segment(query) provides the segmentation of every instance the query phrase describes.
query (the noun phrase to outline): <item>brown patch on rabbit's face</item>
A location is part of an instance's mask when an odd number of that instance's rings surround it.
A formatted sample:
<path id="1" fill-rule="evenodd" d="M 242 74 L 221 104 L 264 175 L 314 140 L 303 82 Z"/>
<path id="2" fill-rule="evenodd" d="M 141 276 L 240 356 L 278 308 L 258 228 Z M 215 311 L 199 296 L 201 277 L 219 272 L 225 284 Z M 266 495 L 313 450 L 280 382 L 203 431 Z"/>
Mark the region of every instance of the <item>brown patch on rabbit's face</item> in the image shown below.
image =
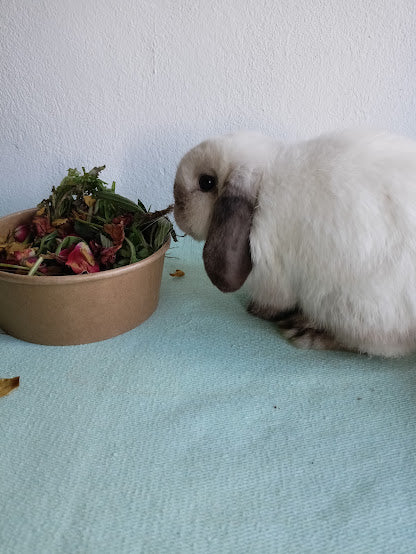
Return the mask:
<path id="1" fill-rule="evenodd" d="M 179 184 L 175 183 L 174 188 L 174 193 L 175 207 L 178 211 L 183 210 L 185 209 L 187 196 L 185 192 L 180 186 Z"/>
<path id="2" fill-rule="evenodd" d="M 174 188 L 174 196 L 175 200 L 174 211 L 175 220 L 180 229 L 191 236 L 196 240 L 205 240 L 207 236 L 214 205 L 217 195 L 215 192 L 202 192 L 198 190 L 187 191 L 180 183 L 176 182 Z"/>
<path id="3" fill-rule="evenodd" d="M 203 190 L 200 185 L 201 176 L 211 175 L 217 184 L 218 180 L 216 173 L 212 167 L 212 145 L 209 143 L 203 143 L 186 154 L 182 159 L 177 170 L 174 187 L 174 196 L 175 200 L 174 213 L 175 221 L 182 230 L 197 240 L 206 240 L 215 202 L 218 195 L 218 186 L 213 186 L 212 190 Z"/>

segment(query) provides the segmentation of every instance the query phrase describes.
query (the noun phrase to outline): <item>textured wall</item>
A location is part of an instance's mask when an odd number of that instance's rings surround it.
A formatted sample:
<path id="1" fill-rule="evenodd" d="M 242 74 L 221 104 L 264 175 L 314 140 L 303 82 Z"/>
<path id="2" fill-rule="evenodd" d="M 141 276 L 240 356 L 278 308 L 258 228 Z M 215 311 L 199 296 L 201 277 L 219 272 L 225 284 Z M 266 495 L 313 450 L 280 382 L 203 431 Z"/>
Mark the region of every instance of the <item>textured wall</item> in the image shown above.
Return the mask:
<path id="1" fill-rule="evenodd" d="M 227 1 L 177 0 L 134 1 L 130 0 L 0 0 L 1 85 L 0 90 L 0 215 L 36 204 L 60 180 L 67 168 L 108 164 L 102 178 L 117 181 L 119 192 L 133 198 L 139 196 L 148 204 L 159 209 L 172 200 L 171 188 L 177 162 L 186 149 L 209 135 L 241 128 L 254 128 L 289 139 L 311 136 L 327 129 L 355 125 L 377 126 L 416 136 L 416 4 L 414 0 L 331 0 L 231 0 Z"/>

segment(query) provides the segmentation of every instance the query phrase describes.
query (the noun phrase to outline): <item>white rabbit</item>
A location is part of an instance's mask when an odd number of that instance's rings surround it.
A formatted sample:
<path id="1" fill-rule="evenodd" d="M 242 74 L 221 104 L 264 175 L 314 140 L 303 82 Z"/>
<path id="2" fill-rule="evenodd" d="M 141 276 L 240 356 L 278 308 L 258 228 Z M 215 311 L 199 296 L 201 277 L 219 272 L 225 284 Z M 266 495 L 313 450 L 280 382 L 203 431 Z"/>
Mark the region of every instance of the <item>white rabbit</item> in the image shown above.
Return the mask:
<path id="1" fill-rule="evenodd" d="M 416 141 L 382 132 L 368 132 L 352 130 L 326 134 L 314 139 L 289 146 L 255 133 L 240 133 L 214 138 L 201 143 L 185 155 L 178 166 L 174 189 L 176 222 L 182 230 L 198 240 L 206 240 L 203 252 L 205 268 L 212 282 L 223 292 L 235 291 L 246 281 L 252 296 L 249 311 L 261 317 L 277 321 L 283 335 L 300 348 L 345 349 L 373 355 L 400 356 L 416 350 Z"/>

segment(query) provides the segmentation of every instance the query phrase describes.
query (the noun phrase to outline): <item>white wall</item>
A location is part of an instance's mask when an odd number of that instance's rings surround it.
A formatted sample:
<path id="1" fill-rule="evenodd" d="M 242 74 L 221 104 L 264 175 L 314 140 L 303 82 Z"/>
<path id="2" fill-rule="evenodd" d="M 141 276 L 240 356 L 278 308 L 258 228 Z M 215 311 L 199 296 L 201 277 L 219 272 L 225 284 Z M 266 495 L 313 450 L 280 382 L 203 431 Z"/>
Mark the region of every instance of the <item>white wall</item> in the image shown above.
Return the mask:
<path id="1" fill-rule="evenodd" d="M 0 0 L 1 85 L 0 90 L 0 215 L 35 205 L 65 173 L 67 168 L 108 164 L 103 179 L 117 182 L 119 192 L 134 199 L 140 196 L 145 203 L 161 209 L 172 200 L 172 184 L 177 163 L 188 148 L 210 135 L 241 128 L 253 128 L 288 139 L 308 137 L 325 130 L 353 125 L 382 127 L 416 137 L 416 0 L 204 0 Z"/>

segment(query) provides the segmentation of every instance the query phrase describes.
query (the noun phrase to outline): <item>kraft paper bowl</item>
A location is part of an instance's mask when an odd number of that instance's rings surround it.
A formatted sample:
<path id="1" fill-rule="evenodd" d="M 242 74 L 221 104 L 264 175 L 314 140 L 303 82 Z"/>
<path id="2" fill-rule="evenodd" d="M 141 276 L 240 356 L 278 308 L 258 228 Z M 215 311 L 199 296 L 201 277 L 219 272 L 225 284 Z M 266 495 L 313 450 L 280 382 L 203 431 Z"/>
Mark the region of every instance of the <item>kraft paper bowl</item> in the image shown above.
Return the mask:
<path id="1" fill-rule="evenodd" d="M 0 328 L 12 336 L 33 343 L 48 345 L 69 345 L 89 343 L 106 339 L 119 335 L 136 327 L 150 317 L 157 308 L 165 254 L 169 247 L 169 239 L 157 252 L 143 260 L 127 266 L 91 274 L 60 276 L 39 276 L 17 275 L 0 271 Z M 18 225 L 30 222 L 35 210 L 31 209 L 0 217 L 0 236 L 4 236 Z"/>

